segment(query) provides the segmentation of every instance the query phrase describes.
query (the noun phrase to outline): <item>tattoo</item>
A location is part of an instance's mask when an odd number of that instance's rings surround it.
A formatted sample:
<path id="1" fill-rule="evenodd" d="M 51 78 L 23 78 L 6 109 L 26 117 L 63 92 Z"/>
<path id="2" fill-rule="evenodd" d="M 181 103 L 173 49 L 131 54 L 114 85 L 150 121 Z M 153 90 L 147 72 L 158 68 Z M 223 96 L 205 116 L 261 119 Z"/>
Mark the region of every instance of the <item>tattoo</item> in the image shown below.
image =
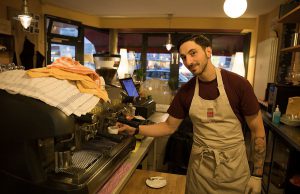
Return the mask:
<path id="1" fill-rule="evenodd" d="M 265 137 L 254 137 L 254 139 L 252 139 L 251 146 L 253 161 L 254 166 L 252 175 L 253 174 L 254 175 L 262 176 L 263 172 L 263 169 L 266 152 L 266 144 Z"/>

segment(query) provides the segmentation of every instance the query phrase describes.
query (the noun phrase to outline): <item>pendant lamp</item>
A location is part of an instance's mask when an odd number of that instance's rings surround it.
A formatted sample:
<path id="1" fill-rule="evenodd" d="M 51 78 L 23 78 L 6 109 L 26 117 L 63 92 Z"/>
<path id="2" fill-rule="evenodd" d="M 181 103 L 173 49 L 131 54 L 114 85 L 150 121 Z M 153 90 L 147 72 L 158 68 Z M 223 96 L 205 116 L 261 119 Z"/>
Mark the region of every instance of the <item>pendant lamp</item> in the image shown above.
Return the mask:
<path id="1" fill-rule="evenodd" d="M 247 8 L 247 0 L 225 0 L 223 7 L 224 11 L 226 15 L 232 18 L 237 18 L 244 14 Z"/>
<path id="2" fill-rule="evenodd" d="M 26 29 L 29 27 L 32 21 L 32 18 L 28 10 L 27 1 L 28 0 L 23 0 L 23 13 L 19 15 L 15 18 L 13 18 L 21 22 L 22 26 Z"/>
<path id="3" fill-rule="evenodd" d="M 172 43 L 171 35 L 169 32 L 168 36 L 165 46 L 168 51 L 170 51 L 174 45 Z M 171 26 L 171 21 L 173 14 L 168 14 L 169 26 L 169 30 Z"/>
<path id="4" fill-rule="evenodd" d="M 170 51 L 171 49 L 174 45 L 172 43 L 171 39 L 171 35 L 169 32 L 167 40 L 166 45 L 165 45 L 167 50 Z"/>

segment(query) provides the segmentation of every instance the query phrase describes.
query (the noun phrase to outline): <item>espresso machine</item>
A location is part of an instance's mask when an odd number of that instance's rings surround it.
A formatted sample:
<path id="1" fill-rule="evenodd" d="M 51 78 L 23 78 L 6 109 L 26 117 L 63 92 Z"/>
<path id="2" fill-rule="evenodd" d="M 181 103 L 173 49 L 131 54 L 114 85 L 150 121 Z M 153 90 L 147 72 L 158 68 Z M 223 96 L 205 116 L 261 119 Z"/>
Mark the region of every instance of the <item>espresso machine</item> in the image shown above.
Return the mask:
<path id="1" fill-rule="evenodd" d="M 97 73 L 104 78 L 106 85 L 106 87 L 113 86 L 114 88 L 116 81 L 116 77 L 118 68 L 120 63 L 121 57 L 122 56 L 117 54 L 103 53 L 95 53 L 97 54 L 93 54 L 93 56 L 95 64 L 95 68 Z"/>
<path id="2" fill-rule="evenodd" d="M 122 104 L 98 103 L 96 107 L 88 113 L 79 117 L 72 114 L 68 116 L 57 108 L 49 105 L 37 99 L 17 94 L 12 94 L 0 89 L 0 123 L 2 133 L 0 137 L 0 148 L 2 156 L 0 161 L 1 193 L 29 193 L 34 194 L 39 193 L 48 194 L 52 193 L 59 194 L 84 194 L 97 193 L 104 185 L 111 176 L 123 163 L 127 158 L 129 154 L 135 147 L 136 139 L 126 134 L 109 134 L 106 128 L 110 125 L 114 125 L 117 120 L 117 114 L 121 112 Z"/>

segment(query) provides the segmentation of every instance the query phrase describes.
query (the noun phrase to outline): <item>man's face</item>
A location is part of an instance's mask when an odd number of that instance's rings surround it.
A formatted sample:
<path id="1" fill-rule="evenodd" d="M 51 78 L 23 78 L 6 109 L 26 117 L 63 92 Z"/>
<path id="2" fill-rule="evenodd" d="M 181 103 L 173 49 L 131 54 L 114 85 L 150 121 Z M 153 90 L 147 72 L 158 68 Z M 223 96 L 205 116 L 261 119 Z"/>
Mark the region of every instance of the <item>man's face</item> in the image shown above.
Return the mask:
<path id="1" fill-rule="evenodd" d="M 201 75 L 207 65 L 209 59 L 211 55 L 211 49 L 212 48 L 208 47 L 204 49 L 199 45 L 193 41 L 187 41 L 180 46 L 179 52 L 184 64 L 189 71 L 195 75 Z"/>

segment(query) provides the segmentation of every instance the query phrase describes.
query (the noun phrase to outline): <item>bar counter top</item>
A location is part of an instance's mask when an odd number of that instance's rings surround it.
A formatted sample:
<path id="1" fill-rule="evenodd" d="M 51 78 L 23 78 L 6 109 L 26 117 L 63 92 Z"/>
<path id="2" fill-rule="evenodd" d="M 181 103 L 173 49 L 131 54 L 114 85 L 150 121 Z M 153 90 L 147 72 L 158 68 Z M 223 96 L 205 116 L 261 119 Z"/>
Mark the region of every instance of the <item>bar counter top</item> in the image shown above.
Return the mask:
<path id="1" fill-rule="evenodd" d="M 296 127 L 290 126 L 287 125 L 282 123 L 278 124 L 272 123 L 272 121 L 270 117 L 266 111 L 262 110 L 262 115 L 264 123 L 264 124 L 268 126 L 275 132 L 280 136 L 289 144 L 298 151 L 300 151 L 300 127 Z"/>

